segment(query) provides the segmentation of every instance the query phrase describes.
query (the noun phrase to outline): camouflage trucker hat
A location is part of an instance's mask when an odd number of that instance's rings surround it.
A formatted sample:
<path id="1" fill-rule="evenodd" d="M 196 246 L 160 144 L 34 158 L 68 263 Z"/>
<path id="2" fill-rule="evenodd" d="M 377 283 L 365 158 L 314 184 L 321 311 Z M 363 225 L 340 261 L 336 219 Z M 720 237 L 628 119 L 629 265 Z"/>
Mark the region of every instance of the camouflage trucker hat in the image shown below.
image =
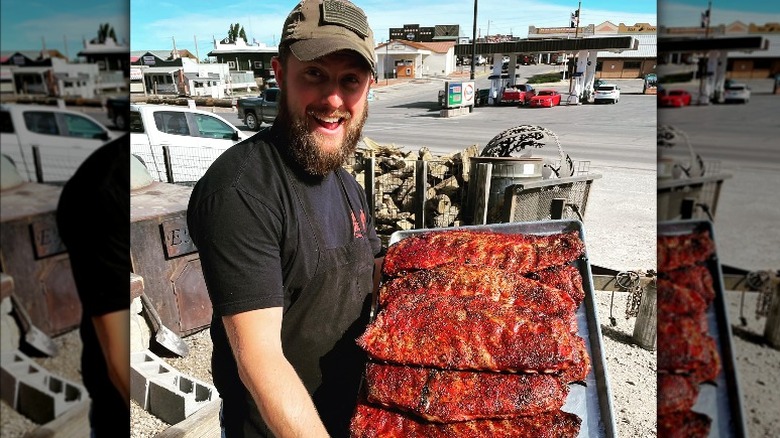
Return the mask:
<path id="1" fill-rule="evenodd" d="M 291 12 L 285 21 L 282 31 L 280 46 L 287 44 L 295 57 L 302 61 L 310 61 L 341 50 L 353 50 L 365 58 L 374 73 L 376 68 L 373 33 L 368 24 L 367 18 L 362 10 L 347 0 L 302 0 Z"/>

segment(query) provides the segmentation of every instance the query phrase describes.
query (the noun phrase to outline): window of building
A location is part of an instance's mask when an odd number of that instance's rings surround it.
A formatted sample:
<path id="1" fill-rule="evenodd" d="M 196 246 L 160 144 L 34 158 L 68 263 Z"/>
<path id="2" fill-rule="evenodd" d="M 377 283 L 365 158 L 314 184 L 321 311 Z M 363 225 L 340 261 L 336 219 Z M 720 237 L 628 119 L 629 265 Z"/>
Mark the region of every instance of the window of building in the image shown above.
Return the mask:
<path id="1" fill-rule="evenodd" d="M 623 68 L 626 69 L 640 69 L 641 67 L 641 61 L 625 61 L 624 64 Z"/>

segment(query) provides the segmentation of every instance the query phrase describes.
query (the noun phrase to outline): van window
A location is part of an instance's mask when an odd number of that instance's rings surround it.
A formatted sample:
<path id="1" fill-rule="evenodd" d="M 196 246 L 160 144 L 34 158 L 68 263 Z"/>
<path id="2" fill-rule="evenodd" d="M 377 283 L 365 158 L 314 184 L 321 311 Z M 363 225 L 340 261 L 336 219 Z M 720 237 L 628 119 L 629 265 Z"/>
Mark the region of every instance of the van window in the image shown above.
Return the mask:
<path id="1" fill-rule="evenodd" d="M 92 138 L 99 138 L 107 133 L 101 126 L 84 117 L 72 114 L 62 113 L 65 124 L 64 124 L 67 129 L 67 137 Z"/>
<path id="2" fill-rule="evenodd" d="M 231 139 L 235 133 L 233 129 L 225 123 L 214 117 L 202 114 L 193 114 L 198 130 L 198 134 L 200 137 L 220 139 Z"/>
<path id="3" fill-rule="evenodd" d="M 166 111 L 155 111 L 154 116 L 155 124 L 160 132 L 176 135 L 191 136 L 186 118 L 186 114 L 182 112 Z"/>
<path id="4" fill-rule="evenodd" d="M 43 111 L 25 111 L 23 115 L 26 127 L 29 131 L 40 134 L 49 135 L 60 135 L 59 128 L 56 121 L 55 115 L 53 112 Z"/>

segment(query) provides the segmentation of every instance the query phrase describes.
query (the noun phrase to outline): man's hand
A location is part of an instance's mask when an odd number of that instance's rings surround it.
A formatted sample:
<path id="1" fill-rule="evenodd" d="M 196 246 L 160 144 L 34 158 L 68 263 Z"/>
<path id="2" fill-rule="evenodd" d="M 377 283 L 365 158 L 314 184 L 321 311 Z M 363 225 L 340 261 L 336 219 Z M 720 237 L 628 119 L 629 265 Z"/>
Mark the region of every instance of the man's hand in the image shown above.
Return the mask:
<path id="1" fill-rule="evenodd" d="M 294 437 L 327 437 L 328 434 L 305 387 L 294 369 L 284 356 L 281 341 L 282 308 L 266 308 L 223 317 L 225 327 L 238 367 L 240 378 L 251 394 L 265 422 L 277 438 Z"/>

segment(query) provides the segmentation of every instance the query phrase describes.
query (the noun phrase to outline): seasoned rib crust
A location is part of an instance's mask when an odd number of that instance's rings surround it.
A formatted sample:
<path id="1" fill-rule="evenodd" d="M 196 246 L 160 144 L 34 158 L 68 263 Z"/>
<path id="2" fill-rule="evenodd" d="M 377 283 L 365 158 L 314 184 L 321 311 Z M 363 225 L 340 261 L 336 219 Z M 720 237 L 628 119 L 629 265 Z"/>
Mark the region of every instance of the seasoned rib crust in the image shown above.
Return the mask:
<path id="1" fill-rule="evenodd" d="M 698 382 L 695 382 L 691 377 L 683 375 L 665 374 L 659 374 L 657 378 L 657 413 L 660 415 L 690 410 L 696 402 L 699 391 Z"/>
<path id="2" fill-rule="evenodd" d="M 427 270 L 416 271 L 385 283 L 379 293 L 379 303 L 383 306 L 394 297 L 404 293 L 457 296 L 472 296 L 483 297 L 501 303 L 506 303 L 555 316 L 562 316 L 575 312 L 575 303 L 567 293 L 510 271 L 486 266 L 453 266 L 449 265 Z"/>
<path id="3" fill-rule="evenodd" d="M 699 382 L 715 379 L 720 371 L 720 362 L 715 341 L 711 336 L 702 332 L 700 322 L 691 318 L 658 318 L 658 347 L 657 364 L 658 370 L 679 374 L 692 374 Z"/>
<path id="4" fill-rule="evenodd" d="M 700 294 L 693 290 L 671 281 L 660 277 L 657 281 L 657 306 L 659 318 L 676 318 L 680 316 L 693 317 L 697 317 L 705 313 L 708 306 L 708 304 Z"/>
<path id="5" fill-rule="evenodd" d="M 572 265 L 565 265 L 563 266 L 557 266 L 533 273 L 525 274 L 529 278 L 534 279 L 545 285 L 567 292 L 575 303 L 575 307 L 579 307 L 585 297 L 585 293 L 582 282 L 582 277 L 577 267 Z"/>
<path id="6" fill-rule="evenodd" d="M 683 287 L 690 289 L 700 295 L 705 302 L 707 306 L 712 303 L 715 297 L 714 284 L 712 276 L 709 269 L 705 266 L 699 265 L 693 265 L 683 268 L 668 272 L 663 272 L 664 277 L 671 282 Z"/>
<path id="7" fill-rule="evenodd" d="M 449 264 L 490 266 L 522 273 L 538 271 L 552 266 L 563 265 L 580 257 L 584 251 L 584 244 L 576 232 L 570 232 L 543 236 L 460 230 L 449 230 L 438 232 L 431 232 L 403 239 L 390 247 L 384 260 L 383 273 L 387 276 L 393 277 L 405 272 L 436 267 Z"/>
<path id="8" fill-rule="evenodd" d="M 521 371 L 556 372 L 568 368 L 572 363 L 577 337 L 570 329 L 575 319 L 565 320 L 507 305 L 503 305 L 480 298 L 403 294 L 388 303 L 357 341 L 374 359 L 404 364 L 466 370 Z"/>
<path id="9" fill-rule="evenodd" d="M 508 419 L 486 420 L 477 420 L 444 424 L 426 422 L 405 414 L 364 403 L 359 403 L 351 422 L 351 438 L 520 438 L 569 438 L 578 436 L 581 420 L 576 415 L 561 411 L 550 412 L 528 417 L 516 417 Z"/>
<path id="10" fill-rule="evenodd" d="M 591 361 L 587 349 L 586 340 L 579 336 L 573 336 L 574 348 L 571 365 L 560 374 L 563 381 L 568 383 L 573 382 L 584 382 L 591 369 Z"/>
<path id="11" fill-rule="evenodd" d="M 705 437 L 709 436 L 711 421 L 709 417 L 703 414 L 688 410 L 688 411 L 677 412 L 658 416 L 658 436 L 666 438 L 692 438 Z"/>
<path id="12" fill-rule="evenodd" d="M 512 374 L 478 371 L 455 371 L 373 363 L 369 363 L 366 369 L 367 401 L 411 412 L 429 421 L 446 423 L 479 419 L 535 415 L 544 412 L 559 410 L 563 405 L 569 390 L 568 385 L 557 376 L 541 374 Z"/>
<path id="13" fill-rule="evenodd" d="M 664 273 L 686 266 L 691 266 L 705 261 L 715 253 L 715 245 L 707 230 L 683 235 L 676 235 L 658 236 L 658 243 L 657 247 L 659 272 Z"/>

